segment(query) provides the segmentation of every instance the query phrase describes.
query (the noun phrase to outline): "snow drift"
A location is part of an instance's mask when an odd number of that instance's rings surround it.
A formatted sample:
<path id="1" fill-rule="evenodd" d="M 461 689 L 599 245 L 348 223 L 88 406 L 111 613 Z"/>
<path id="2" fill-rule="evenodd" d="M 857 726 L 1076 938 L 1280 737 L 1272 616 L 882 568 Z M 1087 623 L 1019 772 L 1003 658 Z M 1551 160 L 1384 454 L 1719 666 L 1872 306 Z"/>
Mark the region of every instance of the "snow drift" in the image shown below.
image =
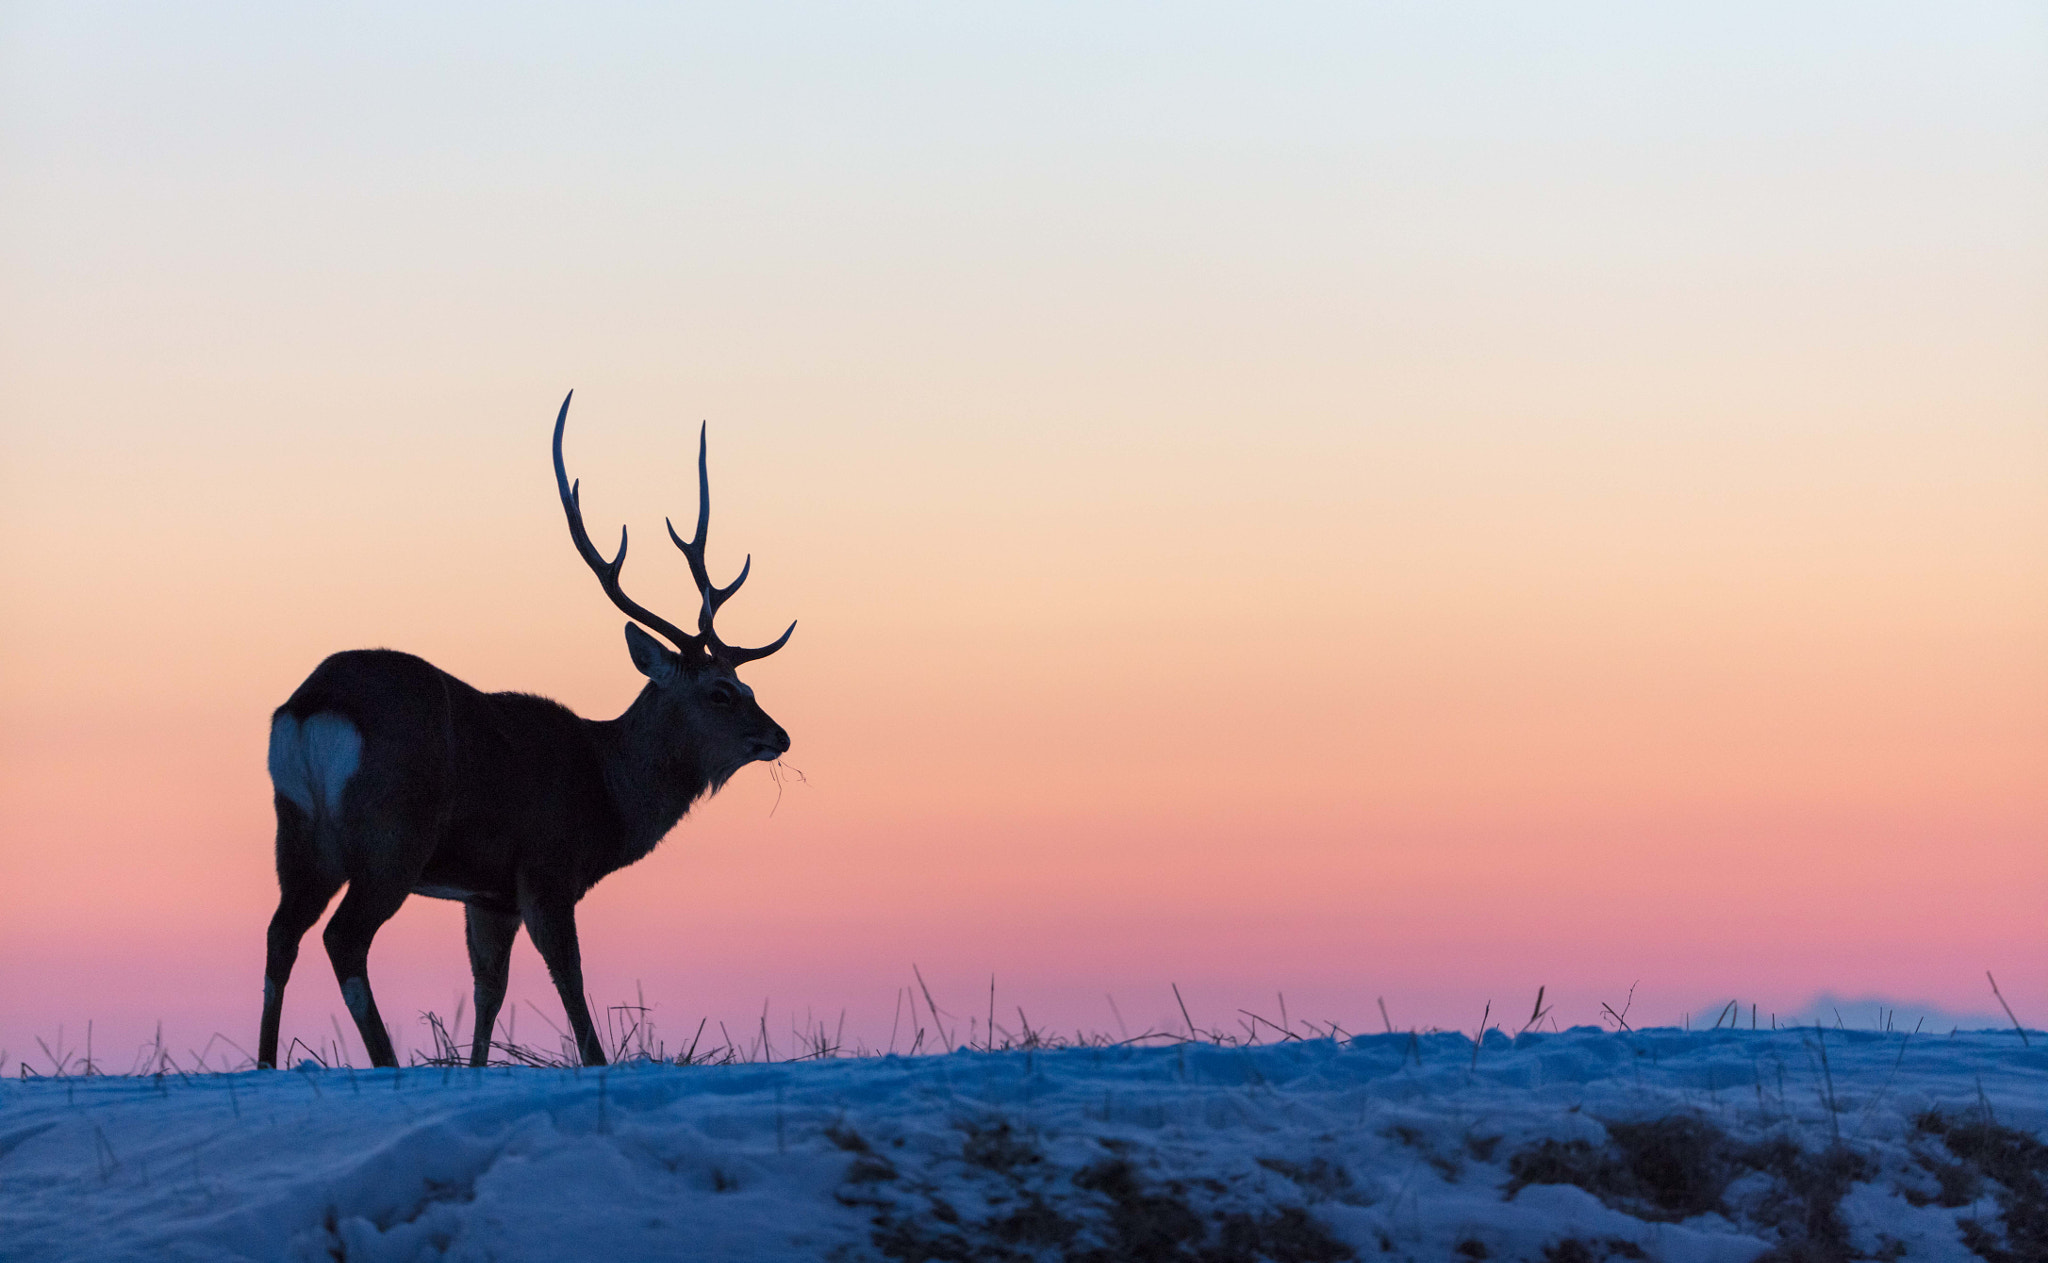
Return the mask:
<path id="1" fill-rule="evenodd" d="M 0 1258 L 13 1259 L 581 1259 L 1218 1260 L 1458 1259 L 1745 1261 L 1760 1258 L 2040 1259 L 2048 1256 L 2048 1041 L 2008 1031 L 1943 1036 L 1837 1030 L 1607 1033 L 1584 1027 L 1560 1034 L 1379 1036 L 1232 1048 L 1200 1043 L 721 1066 L 625 1065 L 603 1070 L 429 1068 L 39 1079 L 0 1083 Z"/>

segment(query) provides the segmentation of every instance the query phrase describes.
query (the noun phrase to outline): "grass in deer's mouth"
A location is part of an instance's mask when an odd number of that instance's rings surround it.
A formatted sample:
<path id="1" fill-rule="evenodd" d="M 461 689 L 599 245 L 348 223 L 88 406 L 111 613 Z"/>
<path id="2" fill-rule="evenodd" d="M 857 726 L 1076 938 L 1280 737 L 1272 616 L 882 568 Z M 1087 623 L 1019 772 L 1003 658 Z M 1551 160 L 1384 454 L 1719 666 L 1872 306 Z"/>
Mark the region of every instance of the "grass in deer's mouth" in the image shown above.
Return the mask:
<path id="1" fill-rule="evenodd" d="M 769 814 L 771 818 L 779 808 L 785 785 L 792 782 L 808 788 L 808 779 L 801 770 L 777 757 L 770 765 L 769 774 L 776 787 L 776 796 Z"/>

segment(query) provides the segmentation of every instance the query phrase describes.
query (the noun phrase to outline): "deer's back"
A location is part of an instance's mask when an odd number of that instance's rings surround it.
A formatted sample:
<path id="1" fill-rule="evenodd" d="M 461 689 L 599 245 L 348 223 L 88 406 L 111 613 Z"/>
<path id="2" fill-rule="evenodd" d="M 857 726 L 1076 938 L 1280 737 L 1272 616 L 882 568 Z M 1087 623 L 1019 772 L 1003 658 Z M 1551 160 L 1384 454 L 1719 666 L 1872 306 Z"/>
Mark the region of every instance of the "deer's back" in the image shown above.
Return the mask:
<path id="1" fill-rule="evenodd" d="M 345 867 L 368 861 L 385 868 L 398 857 L 384 853 L 387 844 L 403 846 L 422 886 L 509 888 L 515 870 L 536 859 L 556 863 L 554 852 L 568 843 L 596 841 L 616 829 L 588 724 L 550 699 L 515 693 L 483 693 L 413 654 L 377 649 L 341 652 L 325 659 L 273 715 L 272 774 L 281 796 L 299 797 L 308 814 L 332 816 L 349 836 Z M 370 829 L 389 839 L 355 837 Z M 375 844 L 375 856 L 357 849 Z"/>

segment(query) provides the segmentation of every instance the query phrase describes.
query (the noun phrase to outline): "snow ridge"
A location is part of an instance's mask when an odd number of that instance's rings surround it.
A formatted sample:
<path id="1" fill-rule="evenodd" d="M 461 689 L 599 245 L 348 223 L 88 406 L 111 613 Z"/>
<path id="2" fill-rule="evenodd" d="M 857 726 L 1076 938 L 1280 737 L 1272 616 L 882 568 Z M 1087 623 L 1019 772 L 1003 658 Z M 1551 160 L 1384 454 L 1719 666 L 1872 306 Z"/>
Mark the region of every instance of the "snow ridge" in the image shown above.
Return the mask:
<path id="1" fill-rule="evenodd" d="M 1628 1259 L 1742 1263 L 1759 1258 L 2041 1258 L 2048 1244 L 2048 1040 L 2026 1048 L 2013 1030 L 1940 1037 L 1834 1030 L 1607 1033 L 1586 1028 L 1511 1040 L 1493 1031 L 1477 1051 L 1464 1035 L 1382 1036 L 1233 1048 L 1194 1044 L 724 1066 L 293 1072 L 0 1082 L 0 1259 L 1071 1259 L 1075 1260 Z"/>

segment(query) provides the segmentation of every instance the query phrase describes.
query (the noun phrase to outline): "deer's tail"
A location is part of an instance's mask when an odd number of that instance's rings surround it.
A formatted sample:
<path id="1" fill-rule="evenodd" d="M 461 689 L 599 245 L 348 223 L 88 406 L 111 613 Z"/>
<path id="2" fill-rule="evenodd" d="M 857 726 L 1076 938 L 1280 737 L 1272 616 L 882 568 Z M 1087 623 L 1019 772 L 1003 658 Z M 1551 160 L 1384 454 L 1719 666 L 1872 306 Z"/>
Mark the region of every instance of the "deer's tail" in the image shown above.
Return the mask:
<path id="1" fill-rule="evenodd" d="M 268 769 L 276 793 L 305 811 L 317 830 L 332 823 L 340 810 L 342 795 L 361 763 L 362 737 L 355 724 L 343 715 L 325 710 L 300 719 L 281 709 L 273 718 L 269 742 Z"/>

